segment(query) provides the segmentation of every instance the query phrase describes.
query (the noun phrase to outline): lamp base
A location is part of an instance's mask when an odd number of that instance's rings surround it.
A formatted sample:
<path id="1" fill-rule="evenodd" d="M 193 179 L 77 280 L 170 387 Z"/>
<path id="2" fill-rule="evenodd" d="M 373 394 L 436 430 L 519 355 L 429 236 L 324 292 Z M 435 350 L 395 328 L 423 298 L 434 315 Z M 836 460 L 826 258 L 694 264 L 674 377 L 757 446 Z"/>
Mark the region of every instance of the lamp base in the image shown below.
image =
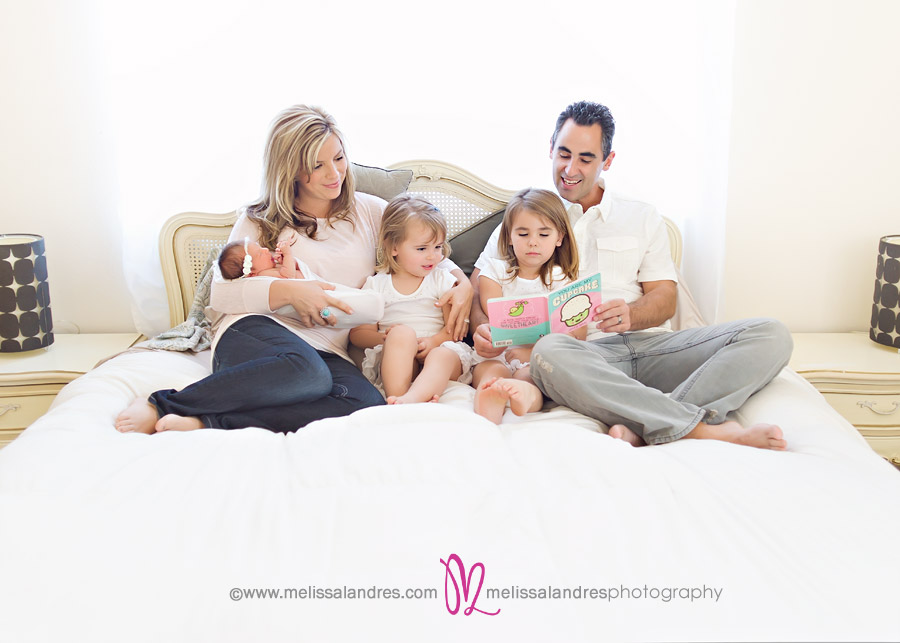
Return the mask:
<path id="1" fill-rule="evenodd" d="M 882 332 L 876 332 L 876 328 L 870 328 L 869 334 L 869 338 L 873 341 L 882 345 L 900 350 L 900 335 L 894 335 Z"/>
<path id="2" fill-rule="evenodd" d="M 48 347 L 54 342 L 54 334 L 51 332 L 38 337 L 28 337 L 20 339 L 7 339 L 0 341 L 0 353 L 4 353 L 25 352 Z"/>

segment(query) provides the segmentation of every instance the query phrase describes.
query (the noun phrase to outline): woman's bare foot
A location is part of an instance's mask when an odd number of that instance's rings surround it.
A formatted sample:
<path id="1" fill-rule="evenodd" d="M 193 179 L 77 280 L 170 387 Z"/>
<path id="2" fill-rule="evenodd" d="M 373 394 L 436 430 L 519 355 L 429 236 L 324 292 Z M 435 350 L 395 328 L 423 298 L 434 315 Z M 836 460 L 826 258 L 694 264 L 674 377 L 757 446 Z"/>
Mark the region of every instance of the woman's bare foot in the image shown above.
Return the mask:
<path id="1" fill-rule="evenodd" d="M 609 428 L 608 435 L 616 439 L 622 440 L 636 447 L 643 446 L 646 444 L 641 437 L 624 425 L 620 424 L 616 424 Z"/>
<path id="2" fill-rule="evenodd" d="M 117 416 L 115 423 L 115 428 L 121 432 L 136 432 L 140 433 L 151 434 L 155 432 L 155 426 L 158 420 L 158 413 L 156 408 L 144 399 L 140 398 L 136 398 L 130 405 Z"/>
<path id="3" fill-rule="evenodd" d="M 783 437 L 783 433 L 779 426 L 768 424 L 756 424 L 746 428 L 734 421 L 728 421 L 717 425 L 711 425 L 701 422 L 690 432 L 685 436 L 686 438 L 707 439 L 714 439 L 759 448 L 775 450 L 786 450 L 787 444 Z"/>
<path id="4" fill-rule="evenodd" d="M 189 416 L 187 417 L 174 414 L 167 414 L 158 420 L 155 425 L 156 432 L 169 431 L 188 431 L 206 428 L 199 418 Z"/>

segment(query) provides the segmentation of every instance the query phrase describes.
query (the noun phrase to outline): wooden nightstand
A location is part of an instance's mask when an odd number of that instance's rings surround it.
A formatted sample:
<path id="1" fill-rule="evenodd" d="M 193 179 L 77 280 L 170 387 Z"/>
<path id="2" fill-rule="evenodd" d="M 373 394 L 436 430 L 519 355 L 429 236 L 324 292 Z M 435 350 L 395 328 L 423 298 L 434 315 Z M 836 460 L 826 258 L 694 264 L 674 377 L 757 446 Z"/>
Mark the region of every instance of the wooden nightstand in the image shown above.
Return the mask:
<path id="1" fill-rule="evenodd" d="M 790 366 L 815 386 L 835 409 L 857 428 L 876 452 L 896 464 L 900 464 L 900 354 L 898 350 L 882 346 L 870 340 L 867 333 L 850 332 L 846 333 L 825 333 L 793 334 L 794 348 Z"/>
<path id="2" fill-rule="evenodd" d="M 142 336 L 138 333 L 118 334 L 56 334 L 52 345 L 44 349 L 17 353 L 0 353 L 0 448 L 11 442 L 28 426 L 47 411 L 55 396 L 65 385 L 91 369 L 101 360 L 129 348 Z"/>

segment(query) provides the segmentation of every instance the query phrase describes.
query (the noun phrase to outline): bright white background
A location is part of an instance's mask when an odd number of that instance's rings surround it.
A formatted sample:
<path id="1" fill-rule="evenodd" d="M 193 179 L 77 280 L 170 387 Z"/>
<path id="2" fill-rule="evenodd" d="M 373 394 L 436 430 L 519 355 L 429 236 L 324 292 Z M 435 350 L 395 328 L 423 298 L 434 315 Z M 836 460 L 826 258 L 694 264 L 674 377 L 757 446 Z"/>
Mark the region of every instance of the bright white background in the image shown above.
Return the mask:
<path id="1" fill-rule="evenodd" d="M 899 134 L 893 123 L 900 104 L 900 46 L 891 30 L 900 18 L 900 5 L 890 2 L 594 2 L 556 8 L 544 3 L 447 2 L 445 11 L 423 3 L 207 3 L 164 0 L 148 6 L 107 0 L 0 2 L 0 231 L 43 233 L 47 238 L 53 312 L 58 330 L 157 332 L 168 320 L 156 255 L 158 230 L 167 217 L 182 210 L 229 211 L 257 196 L 263 142 L 269 122 L 280 109 L 297 101 L 322 105 L 335 115 L 346 135 L 352 160 L 378 165 L 424 156 L 460 164 L 505 189 L 549 184 L 548 141 L 556 115 L 568 102 L 584 98 L 607 103 L 617 119 L 616 157 L 607 178 L 614 189 L 651 202 L 681 225 L 686 239 L 685 272 L 709 320 L 759 315 L 779 316 L 795 331 L 863 329 L 868 322 L 877 238 L 899 231 L 893 187 Z"/>

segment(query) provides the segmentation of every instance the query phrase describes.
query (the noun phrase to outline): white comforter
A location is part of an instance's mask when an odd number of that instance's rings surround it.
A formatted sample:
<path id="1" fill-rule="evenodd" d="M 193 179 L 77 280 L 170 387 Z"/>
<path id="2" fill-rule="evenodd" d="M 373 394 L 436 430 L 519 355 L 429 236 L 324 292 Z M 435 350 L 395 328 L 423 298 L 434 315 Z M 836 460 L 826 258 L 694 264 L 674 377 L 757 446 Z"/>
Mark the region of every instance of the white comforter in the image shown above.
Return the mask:
<path id="1" fill-rule="evenodd" d="M 207 373 L 204 365 L 173 353 L 121 355 L 64 388 L 50 411 L 0 454 L 0 641 L 493 641 L 900 639 L 900 474 L 876 455 L 806 382 L 788 370 L 744 406 L 739 420 L 777 422 L 784 428 L 790 451 L 771 452 L 714 442 L 690 441 L 637 449 L 598 433 L 594 422 L 561 408 L 496 427 L 471 412 L 472 389 L 454 385 L 440 403 L 368 409 L 344 418 L 321 421 L 286 437 L 258 429 L 124 436 L 113 429 L 113 419 L 132 398 L 166 387 L 180 388 Z M 446 567 L 453 553 L 476 572 L 455 616 L 457 565 L 445 591 Z M 345 586 L 374 595 L 378 589 L 433 590 L 431 598 L 346 598 Z M 242 590 L 298 590 L 296 598 L 258 598 Z M 530 598 L 542 591 L 570 591 L 566 598 Z M 485 584 L 476 596 L 481 562 Z"/>

